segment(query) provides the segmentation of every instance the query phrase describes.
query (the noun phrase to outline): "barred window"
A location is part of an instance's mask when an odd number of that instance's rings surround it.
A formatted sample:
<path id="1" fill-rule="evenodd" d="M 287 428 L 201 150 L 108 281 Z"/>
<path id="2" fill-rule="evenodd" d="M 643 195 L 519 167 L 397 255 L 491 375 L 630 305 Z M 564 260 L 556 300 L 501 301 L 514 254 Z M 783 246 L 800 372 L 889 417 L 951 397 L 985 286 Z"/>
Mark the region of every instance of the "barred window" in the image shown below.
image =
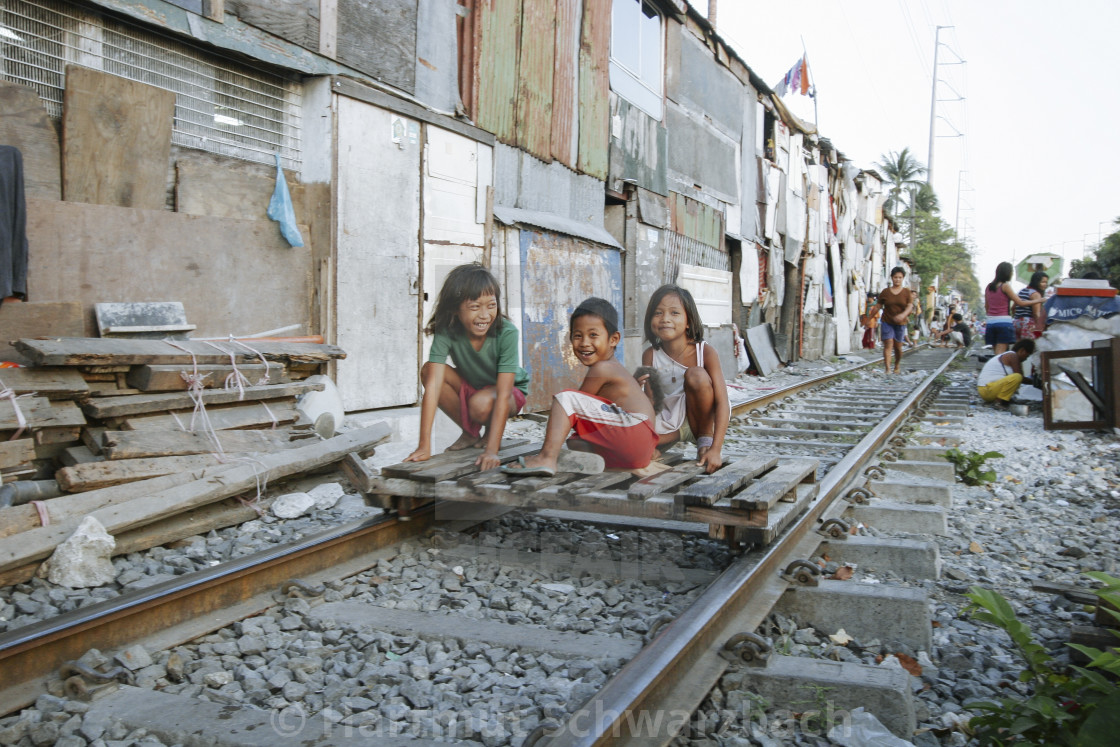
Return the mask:
<path id="1" fill-rule="evenodd" d="M 0 77 L 35 89 L 51 117 L 58 119 L 62 114 L 66 64 L 74 63 L 175 92 L 176 98 L 172 143 L 255 162 L 271 163 L 276 152 L 287 169 L 300 170 L 301 97 L 299 79 L 259 68 L 186 43 L 176 38 L 57 0 L 0 0 Z"/>

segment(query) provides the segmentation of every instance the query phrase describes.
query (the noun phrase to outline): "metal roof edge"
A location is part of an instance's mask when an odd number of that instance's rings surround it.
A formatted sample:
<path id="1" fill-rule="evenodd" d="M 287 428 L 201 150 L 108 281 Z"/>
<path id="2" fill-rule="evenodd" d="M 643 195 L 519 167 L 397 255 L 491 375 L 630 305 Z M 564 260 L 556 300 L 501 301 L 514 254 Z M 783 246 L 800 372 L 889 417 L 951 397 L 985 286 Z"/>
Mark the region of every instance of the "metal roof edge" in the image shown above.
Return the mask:
<path id="1" fill-rule="evenodd" d="M 623 248 L 611 234 L 603 228 L 552 213 L 494 205 L 493 211 L 496 218 L 505 225 L 523 224 L 577 237 L 620 250 Z"/>

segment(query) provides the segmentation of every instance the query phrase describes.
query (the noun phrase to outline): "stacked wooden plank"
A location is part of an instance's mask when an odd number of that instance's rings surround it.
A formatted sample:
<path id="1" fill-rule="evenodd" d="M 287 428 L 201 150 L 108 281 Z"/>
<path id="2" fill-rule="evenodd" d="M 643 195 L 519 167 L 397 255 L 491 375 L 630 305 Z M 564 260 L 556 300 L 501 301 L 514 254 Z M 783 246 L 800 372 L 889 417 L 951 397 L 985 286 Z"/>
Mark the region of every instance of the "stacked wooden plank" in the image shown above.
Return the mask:
<path id="1" fill-rule="evenodd" d="M 84 338 L 17 340 L 14 347 L 36 367 L 4 370 L 0 378 L 20 399 L 0 401 L 0 438 L 16 434 L 21 413 L 26 424 L 22 436 L 0 452 L 4 480 L 55 478 L 63 492 L 79 492 L 214 465 L 228 457 L 287 449 L 298 439 L 311 435 L 311 424 L 301 419 L 295 403 L 300 395 L 323 386 L 303 381 L 328 360 L 345 355 L 337 347 L 305 343 L 263 342 L 241 345 L 227 341 L 219 342 Z M 194 395 L 187 390 L 192 380 L 201 383 L 202 391 Z M 240 386 L 230 386 L 239 375 Z"/>
<path id="2" fill-rule="evenodd" d="M 504 474 L 498 469 L 481 472 L 473 465 L 474 455 L 449 452 L 422 463 L 404 463 L 382 468 L 380 475 L 351 476 L 351 482 L 369 494 L 379 496 L 384 504 L 405 512 L 418 502 L 442 499 L 531 508 L 558 509 L 656 519 L 708 523 L 711 537 L 726 540 L 731 546 L 770 544 L 809 504 L 817 495 L 818 460 L 781 456 L 756 455 L 731 462 L 713 474 L 706 475 L 695 462 L 671 459 L 666 470 L 640 477 L 625 471 L 608 471 L 594 476 L 560 472 L 550 477 L 519 477 Z M 507 445 L 497 454 L 504 463 L 540 450 L 540 443 Z"/>
<path id="3" fill-rule="evenodd" d="M 321 442 L 296 407 L 297 397 L 324 385 L 304 380 L 330 359 L 345 357 L 341 348 L 322 344 L 252 341 L 252 351 L 229 343 L 87 338 L 22 339 L 12 344 L 32 366 L 0 370 L 0 382 L 13 394 L 0 400 L 0 473 L 9 485 L 0 486 L 0 527 L 0 585 L 28 579 L 37 564 L 85 515 L 97 515 L 118 541 L 116 552 L 130 552 L 249 519 L 256 513 L 233 498 L 263 478 L 289 477 L 368 449 L 390 433 L 384 425 Z M 63 493 L 32 506 L 12 489 L 38 487 L 39 483 L 15 484 L 30 479 L 55 480 Z M 249 381 L 227 388 L 226 379 L 235 369 Z M 201 391 L 187 391 L 189 378 L 202 382 Z"/>

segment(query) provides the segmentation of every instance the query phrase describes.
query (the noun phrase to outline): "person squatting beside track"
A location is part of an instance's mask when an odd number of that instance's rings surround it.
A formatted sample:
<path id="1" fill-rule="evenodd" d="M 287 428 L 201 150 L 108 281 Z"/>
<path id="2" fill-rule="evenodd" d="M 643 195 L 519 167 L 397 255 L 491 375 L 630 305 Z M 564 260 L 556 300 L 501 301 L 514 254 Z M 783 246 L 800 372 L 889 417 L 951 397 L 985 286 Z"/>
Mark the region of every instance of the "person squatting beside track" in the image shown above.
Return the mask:
<path id="1" fill-rule="evenodd" d="M 645 313 L 644 332 L 650 346 L 643 352 L 642 365 L 654 367 L 664 395 L 654 426 L 659 436 L 658 445 L 665 446 L 680 441 L 697 443 L 697 461 L 710 474 L 722 465 L 722 447 L 730 420 L 731 408 L 720 359 L 716 351 L 703 340 L 703 325 L 695 302 L 689 290 L 669 283 L 660 287 L 652 294 Z M 638 378 L 646 388 L 648 374 Z"/>
<path id="2" fill-rule="evenodd" d="M 985 402 L 1009 402 L 1017 391 L 1023 380 L 1022 363 L 1034 353 L 1035 347 L 1034 339 L 1026 339 L 1015 343 L 1010 351 L 994 356 L 986 362 L 977 379 L 977 392 Z"/>
<path id="3" fill-rule="evenodd" d="M 648 466 L 656 449 L 658 438 L 653 426 L 654 407 L 638 382 L 614 356 L 621 338 L 617 312 L 607 300 L 593 297 L 583 301 L 571 315 L 569 332 L 573 353 L 588 369 L 579 390 L 565 390 L 554 395 L 543 445 L 539 454 L 519 458 L 517 464 L 505 464 L 501 470 L 507 474 L 526 476 L 551 476 L 557 471 L 559 455 L 565 440 L 574 428 L 576 433 L 567 443 L 573 450 L 593 452 L 602 456 L 607 469 L 638 469 Z"/>
<path id="4" fill-rule="evenodd" d="M 452 451 L 473 447 L 485 449 L 475 462 L 482 471 L 500 466 L 497 454 L 508 417 L 517 414 L 525 404 L 530 378 L 519 362 L 519 336 L 517 328 L 501 311 L 500 286 L 492 274 L 478 263 L 456 266 L 445 280 L 424 333 L 434 336 L 428 360 L 421 369 L 423 393 L 418 447 L 404 461 L 427 461 L 431 456 L 431 435 L 437 409 L 442 410 L 462 429 L 462 434 L 447 450 Z M 483 426 L 487 429 L 485 438 L 480 434 Z M 449 355 L 456 365 L 446 364 Z"/>

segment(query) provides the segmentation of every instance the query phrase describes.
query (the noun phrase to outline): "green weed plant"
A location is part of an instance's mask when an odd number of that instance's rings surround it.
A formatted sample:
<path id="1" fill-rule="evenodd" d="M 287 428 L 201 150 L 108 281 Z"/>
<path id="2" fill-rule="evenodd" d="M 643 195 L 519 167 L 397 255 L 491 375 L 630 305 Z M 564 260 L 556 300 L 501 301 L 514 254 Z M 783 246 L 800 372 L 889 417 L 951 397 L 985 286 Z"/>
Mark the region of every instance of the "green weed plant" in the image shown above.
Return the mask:
<path id="1" fill-rule="evenodd" d="M 966 609 L 974 619 L 996 625 L 1008 633 L 1025 665 L 1018 679 L 1030 687 L 1029 696 L 968 704 L 967 708 L 981 713 L 971 719 L 969 725 L 980 745 L 1027 747 L 1115 747 L 1120 733 L 1120 688 L 1117 683 L 1120 672 L 1120 647 L 1110 647 L 1104 650 L 1072 643 L 1066 644 L 1089 657 L 1088 666 L 1060 666 L 1043 646 L 1035 641 L 1028 627 L 1018 619 L 1007 600 L 994 591 L 973 587 L 967 595 L 971 603 Z M 1103 583 L 1105 587 L 1093 590 L 1108 613 L 1120 621 L 1120 580 L 1098 571 L 1084 574 Z"/>

